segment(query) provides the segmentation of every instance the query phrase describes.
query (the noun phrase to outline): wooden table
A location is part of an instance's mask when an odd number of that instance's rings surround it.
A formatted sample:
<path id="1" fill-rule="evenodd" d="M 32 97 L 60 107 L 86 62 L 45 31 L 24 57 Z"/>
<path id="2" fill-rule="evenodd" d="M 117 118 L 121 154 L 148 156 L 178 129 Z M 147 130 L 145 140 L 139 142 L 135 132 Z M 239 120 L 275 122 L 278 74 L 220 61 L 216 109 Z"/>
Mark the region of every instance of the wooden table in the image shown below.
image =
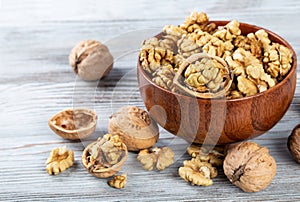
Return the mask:
<path id="1" fill-rule="evenodd" d="M 287 113 L 277 125 L 264 135 L 254 139 L 254 141 L 269 148 L 277 163 L 277 174 L 271 185 L 266 190 L 256 193 L 245 193 L 230 183 L 222 172 L 214 181 L 214 185 L 210 187 L 202 187 L 192 186 L 180 179 L 177 173 L 178 167 L 182 165 L 183 160 L 188 158 L 185 150 L 187 143 L 160 128 L 161 137 L 158 142 L 158 146 L 166 145 L 174 149 L 176 156 L 173 166 L 162 172 L 143 170 L 136 160 L 137 153 L 131 153 L 122 171 L 128 174 L 128 182 L 125 189 L 119 190 L 108 187 L 106 179 L 98 179 L 88 174 L 81 164 L 81 152 L 87 144 L 106 133 L 109 114 L 124 105 L 144 106 L 139 94 L 136 76 L 137 51 L 142 40 L 158 32 L 167 24 L 180 24 L 191 11 L 206 11 L 212 20 L 227 20 L 236 19 L 240 21 L 258 25 L 274 31 L 291 43 L 298 55 L 300 50 L 300 4 L 298 0 L 273 1 L 269 0 L 227 0 L 191 1 L 177 0 L 167 1 L 125 0 L 105 1 L 88 0 L 84 1 L 76 0 L 55 1 L 51 0 L 0 0 L 0 53 L 1 61 L 0 88 L 1 94 L 0 134 L 2 145 L 0 149 L 0 200 L 39 200 L 68 200 L 75 201 L 86 200 L 109 201 L 158 201 L 193 200 L 216 201 L 222 200 L 231 201 L 255 201 L 270 200 L 287 201 L 300 201 L 300 166 L 292 160 L 286 146 L 287 137 L 294 126 L 300 122 L 300 93 L 298 84 L 293 102 Z M 98 82 L 84 82 L 75 76 L 68 64 L 68 55 L 72 47 L 82 39 L 95 39 L 106 43 L 116 58 L 113 70 L 105 79 Z M 82 106 L 95 109 L 98 115 L 98 122 L 95 134 L 86 140 L 74 142 L 62 139 L 51 131 L 47 124 L 48 119 L 55 113 L 65 108 Z M 52 148 L 65 145 L 75 151 L 75 166 L 56 176 L 49 176 L 45 170 L 45 162 Z"/>

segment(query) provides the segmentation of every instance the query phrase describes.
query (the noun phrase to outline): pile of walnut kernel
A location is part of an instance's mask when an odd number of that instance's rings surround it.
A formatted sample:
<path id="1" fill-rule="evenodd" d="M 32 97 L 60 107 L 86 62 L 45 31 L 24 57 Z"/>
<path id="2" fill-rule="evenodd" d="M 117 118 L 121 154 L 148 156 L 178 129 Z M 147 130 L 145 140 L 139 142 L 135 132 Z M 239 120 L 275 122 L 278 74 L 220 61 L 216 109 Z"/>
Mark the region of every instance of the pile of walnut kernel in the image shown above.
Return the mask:
<path id="1" fill-rule="evenodd" d="M 208 16 L 202 12 L 193 12 L 180 26 L 170 25 L 165 26 L 160 37 L 154 37 L 144 41 L 141 48 L 139 56 L 142 68 L 150 75 L 152 81 L 163 88 L 168 89 L 174 92 L 186 94 L 173 83 L 173 79 L 179 67 L 185 59 L 194 54 L 203 52 L 209 55 L 219 57 L 225 61 L 231 69 L 234 75 L 233 82 L 230 89 L 226 93 L 227 99 L 234 99 L 257 94 L 266 90 L 274 86 L 284 78 L 290 70 L 292 63 L 292 53 L 290 49 L 280 44 L 271 41 L 268 36 L 267 32 L 262 29 L 254 33 L 250 33 L 245 36 L 241 33 L 239 21 L 234 20 L 223 26 L 218 27 L 213 23 L 209 22 Z M 182 75 L 184 85 L 195 91 L 204 92 L 213 92 L 218 90 L 215 79 L 218 72 L 212 72 L 206 71 L 206 74 L 198 70 Z M 199 64 L 195 63 L 196 69 L 200 69 Z M 204 77 L 207 82 L 202 82 Z M 202 88 L 194 88 L 199 85 Z M 193 82 L 190 81 L 193 76 Z"/>

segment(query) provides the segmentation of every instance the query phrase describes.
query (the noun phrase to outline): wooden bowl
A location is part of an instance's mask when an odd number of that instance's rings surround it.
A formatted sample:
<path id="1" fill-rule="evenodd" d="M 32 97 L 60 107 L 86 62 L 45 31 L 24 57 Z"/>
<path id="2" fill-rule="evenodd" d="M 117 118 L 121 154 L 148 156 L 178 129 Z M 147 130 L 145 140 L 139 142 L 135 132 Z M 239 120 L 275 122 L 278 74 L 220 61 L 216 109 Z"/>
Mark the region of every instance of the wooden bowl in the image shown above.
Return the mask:
<path id="1" fill-rule="evenodd" d="M 205 99 L 192 97 L 175 93 L 160 87 L 153 82 L 142 68 L 140 62 L 138 62 L 138 79 L 140 92 L 146 107 L 150 113 L 151 117 L 170 133 L 181 137 L 189 142 L 212 144 L 224 144 L 236 142 L 259 136 L 273 127 L 284 115 L 291 103 L 294 95 L 296 84 L 296 73 L 297 61 L 295 52 L 288 42 L 273 32 L 264 29 L 268 34 L 271 41 L 279 43 L 289 48 L 293 53 L 293 62 L 291 70 L 281 82 L 266 91 L 252 96 L 235 99 Z M 263 28 L 243 23 L 239 23 L 243 35 L 256 31 Z M 212 21 L 218 26 L 223 26 L 230 21 Z"/>

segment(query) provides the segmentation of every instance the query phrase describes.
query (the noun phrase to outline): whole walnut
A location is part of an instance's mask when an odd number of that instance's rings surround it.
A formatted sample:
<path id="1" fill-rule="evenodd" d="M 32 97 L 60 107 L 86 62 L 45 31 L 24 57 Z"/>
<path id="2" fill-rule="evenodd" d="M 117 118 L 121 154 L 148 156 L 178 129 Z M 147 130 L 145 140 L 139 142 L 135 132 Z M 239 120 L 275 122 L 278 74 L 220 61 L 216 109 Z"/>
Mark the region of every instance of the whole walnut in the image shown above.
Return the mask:
<path id="1" fill-rule="evenodd" d="M 81 78 L 88 81 L 97 80 L 102 78 L 108 74 L 111 70 L 113 66 L 113 57 L 106 46 L 95 40 L 87 40 L 79 43 L 73 48 L 69 56 L 69 63 L 76 74 Z"/>
<path id="2" fill-rule="evenodd" d="M 293 130 L 291 134 L 288 138 L 288 143 L 287 141 L 288 148 L 294 159 L 299 163 L 300 163 L 300 124 L 293 129 Z"/>
<path id="3" fill-rule="evenodd" d="M 242 142 L 229 148 L 223 164 L 224 173 L 231 182 L 246 192 L 257 192 L 261 190 L 266 188 L 272 181 L 276 174 L 276 163 L 273 157 L 269 154 L 269 150 L 265 147 L 263 147 L 253 142 Z"/>
<path id="4" fill-rule="evenodd" d="M 146 149 L 151 147 L 157 142 L 159 135 L 159 129 L 157 124 L 150 116 L 146 111 L 142 109 L 135 106 L 124 106 L 111 115 L 109 120 L 108 129 L 109 133 L 120 136 L 121 140 L 125 143 L 129 151 L 138 151 L 142 149 Z"/>

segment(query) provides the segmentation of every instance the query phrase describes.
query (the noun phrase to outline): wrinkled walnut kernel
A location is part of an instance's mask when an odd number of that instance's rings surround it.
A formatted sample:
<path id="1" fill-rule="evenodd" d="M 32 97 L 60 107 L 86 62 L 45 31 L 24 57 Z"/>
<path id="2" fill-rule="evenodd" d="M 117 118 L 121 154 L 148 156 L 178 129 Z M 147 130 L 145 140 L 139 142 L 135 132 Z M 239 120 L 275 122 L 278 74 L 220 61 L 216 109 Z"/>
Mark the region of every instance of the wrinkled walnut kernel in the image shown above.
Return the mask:
<path id="1" fill-rule="evenodd" d="M 148 149 L 141 150 L 138 155 L 137 158 L 142 165 L 145 170 L 151 170 L 155 169 L 160 170 L 164 170 L 172 164 L 173 164 L 174 160 L 174 153 L 170 148 L 166 147 L 158 148 L 156 147 L 149 151 Z"/>
<path id="2" fill-rule="evenodd" d="M 191 183 L 192 185 L 205 186 L 209 186 L 213 184 L 213 182 L 211 179 L 217 177 L 218 173 L 217 169 L 207 162 L 203 162 L 196 158 L 191 158 L 193 159 L 184 161 L 184 166 L 179 168 L 178 172 L 180 177 L 186 181 Z"/>
<path id="3" fill-rule="evenodd" d="M 197 91 L 205 89 L 200 87 L 190 89 L 196 93 L 185 91 L 189 84 L 198 85 L 196 81 L 199 77 L 193 74 L 184 88 L 174 88 L 176 73 L 174 76 L 173 72 L 177 72 L 182 63 L 190 57 L 196 54 L 207 53 L 208 55 L 218 57 L 226 61 L 234 75 L 233 80 L 230 84 L 235 84 L 234 88 L 225 88 L 227 99 L 234 99 L 257 94 L 265 91 L 273 87 L 285 77 L 291 69 L 293 60 L 292 51 L 283 45 L 275 43 L 270 40 L 267 32 L 263 29 L 259 30 L 254 33 L 248 33 L 246 36 L 242 35 L 239 22 L 234 20 L 223 26 L 217 26 L 213 23 L 210 23 L 207 15 L 202 12 L 194 12 L 188 17 L 181 26 L 167 25 L 163 28 L 163 33 L 155 43 L 151 43 L 151 48 L 149 49 L 142 47 L 140 54 L 141 67 L 149 74 L 153 82 L 160 86 L 173 92 L 192 95 L 198 97 Z M 164 55 L 155 50 L 157 48 L 170 49 L 169 59 L 164 59 Z M 214 82 L 209 83 L 210 89 L 215 89 L 219 86 Z M 216 91 L 211 93 L 217 94 Z M 157 72 L 160 72 L 159 77 Z"/>
<path id="4" fill-rule="evenodd" d="M 223 165 L 224 153 L 224 148 L 222 147 L 217 147 L 211 148 L 208 146 L 200 146 L 192 144 L 192 145 L 187 148 L 187 151 L 190 156 L 199 160 L 202 162 L 207 162 L 211 164 L 212 166 L 217 167 L 221 166 Z"/>
<path id="5" fill-rule="evenodd" d="M 273 157 L 269 154 L 269 150 L 265 147 L 263 147 L 253 142 L 242 142 L 235 145 L 228 149 L 223 165 L 224 172 L 228 179 L 235 185 L 239 187 L 246 192 L 257 192 L 261 190 L 266 188 L 271 182 L 276 174 L 276 163 Z"/>
<path id="6" fill-rule="evenodd" d="M 119 175 L 112 177 L 114 178 L 108 181 L 109 186 L 113 187 L 117 189 L 121 189 L 125 187 L 127 178 L 126 175 L 127 174 L 121 174 L 123 175 Z"/>
<path id="7" fill-rule="evenodd" d="M 61 172 L 65 171 L 65 170 L 73 165 L 74 159 L 74 153 L 72 150 L 68 150 L 67 151 L 66 146 L 62 147 L 59 147 L 52 150 L 46 162 L 47 165 L 46 168 L 47 173 L 51 175 L 56 175 Z"/>
<path id="8" fill-rule="evenodd" d="M 118 172 L 122 167 L 127 158 L 127 148 L 125 144 L 121 140 L 119 136 L 117 135 L 106 134 L 101 138 L 87 146 L 83 152 L 82 158 L 82 162 L 84 166 L 88 171 L 88 172 L 97 177 L 102 178 L 106 178 L 111 176 Z"/>
<path id="9" fill-rule="evenodd" d="M 287 145 L 289 150 L 291 154 L 295 160 L 296 162 L 300 163 L 300 125 L 297 125 L 293 130 L 291 134 L 288 138 L 288 140 Z"/>

